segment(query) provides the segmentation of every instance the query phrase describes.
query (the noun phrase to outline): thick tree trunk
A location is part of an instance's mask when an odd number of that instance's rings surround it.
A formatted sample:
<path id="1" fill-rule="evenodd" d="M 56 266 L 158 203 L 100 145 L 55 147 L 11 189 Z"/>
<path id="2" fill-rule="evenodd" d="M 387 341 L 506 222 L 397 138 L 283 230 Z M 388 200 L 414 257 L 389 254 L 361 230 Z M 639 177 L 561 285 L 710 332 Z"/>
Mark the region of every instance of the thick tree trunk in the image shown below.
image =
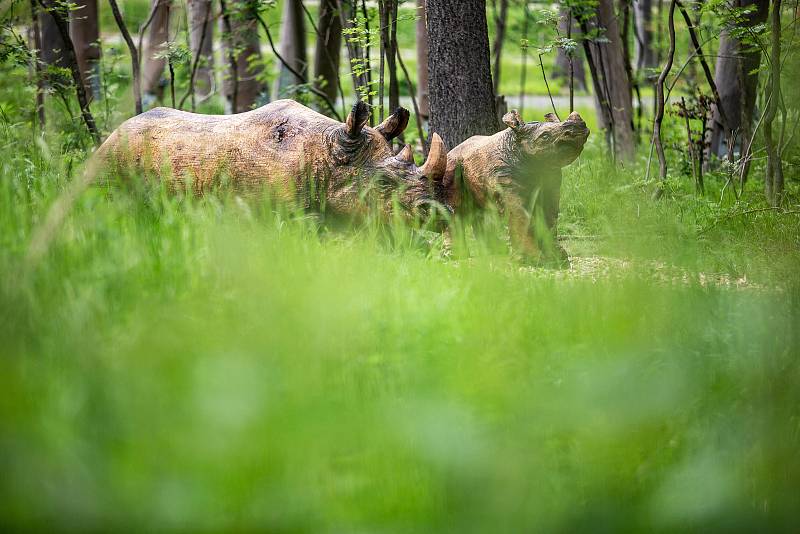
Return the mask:
<path id="1" fill-rule="evenodd" d="M 320 5 L 318 32 L 316 43 L 314 64 L 315 86 L 332 101 L 336 100 L 338 87 L 340 82 L 339 77 L 342 26 L 338 11 L 338 0 L 321 0 Z"/>
<path id="2" fill-rule="evenodd" d="M 725 116 L 729 123 L 727 130 L 723 124 L 719 113 L 715 107 L 710 128 L 710 152 L 721 158 L 727 151 L 728 138 L 735 132 L 743 145 L 748 143 L 754 116 L 754 111 L 758 86 L 758 70 L 761 59 L 760 50 L 756 47 L 744 46 L 726 31 L 722 33 L 715 71 L 715 81 L 718 88 Z M 769 0 L 733 0 L 734 7 L 745 7 L 755 5 L 757 9 L 745 18 L 745 25 L 751 26 L 765 22 L 769 7 Z"/>
<path id="3" fill-rule="evenodd" d="M 417 89 L 419 110 L 420 115 L 426 120 L 430 117 L 429 77 L 428 70 L 429 44 L 427 25 L 426 6 L 426 0 L 417 0 L 417 17 L 416 26 L 417 80 L 418 85 Z"/>
<path id="4" fill-rule="evenodd" d="M 213 27 L 214 14 L 211 0 L 187 0 L 190 35 L 190 47 L 192 55 L 192 65 L 196 65 L 192 84 L 194 93 L 202 98 L 208 96 L 214 88 Z"/>
<path id="5" fill-rule="evenodd" d="M 427 0 L 427 16 L 430 51 L 428 61 L 430 80 L 431 131 L 439 134 L 450 149 L 472 136 L 492 134 L 499 130 L 495 107 L 495 101 L 490 70 L 489 47 L 485 0 L 463 0 L 457 3 L 447 0 Z"/>
<path id="6" fill-rule="evenodd" d="M 645 69 L 652 69 L 658 65 L 657 57 L 653 48 L 653 30 L 652 26 L 653 12 L 653 0 L 636 0 L 634 4 L 635 58 L 636 70 L 641 73 Z"/>
<path id="7" fill-rule="evenodd" d="M 611 119 L 611 125 L 602 120 L 601 126 L 612 131 L 613 147 L 615 157 L 622 160 L 631 160 L 634 152 L 633 112 L 631 86 L 626 67 L 624 51 L 612 0 L 600 0 L 593 23 L 595 27 L 604 30 L 605 42 L 590 42 L 591 53 L 596 65 L 597 74 L 601 79 L 600 87 L 603 94 L 596 95 L 600 105 L 610 111 L 604 115 Z M 604 117 L 603 113 L 598 116 Z"/>
<path id="8" fill-rule="evenodd" d="M 289 87 L 307 83 L 307 59 L 305 45 L 305 28 L 303 8 L 300 0 L 284 0 L 281 26 L 279 50 L 282 58 L 296 72 L 294 73 L 281 62 L 278 67 L 279 71 L 275 84 L 274 93 L 277 99 L 289 96 Z M 301 77 L 295 75 L 300 73 Z"/>
<path id="9" fill-rule="evenodd" d="M 100 74 L 100 63 L 101 53 L 98 11 L 98 0 L 78 0 L 76 9 L 70 12 L 70 34 L 74 45 L 78 63 L 85 89 L 89 98 L 97 100 L 101 99 Z"/>
<path id="10" fill-rule="evenodd" d="M 231 46 L 236 65 L 236 72 L 224 77 L 223 94 L 225 98 L 226 113 L 237 113 L 251 110 L 258 98 L 265 88 L 263 82 L 259 79 L 262 69 L 260 58 L 261 54 L 257 20 L 251 6 L 242 1 L 236 2 L 225 2 L 230 13 L 228 17 L 231 27 L 231 34 L 229 39 L 225 40 L 224 53 L 227 57 L 231 51 Z M 220 24 L 226 24 L 223 17 Z"/>
<path id="11" fill-rule="evenodd" d="M 162 97 L 164 88 L 166 84 L 162 82 L 164 70 L 166 66 L 166 59 L 154 57 L 162 51 L 161 47 L 168 39 L 171 4 L 171 0 L 152 0 L 153 17 L 148 28 L 142 55 L 143 64 L 142 73 L 142 89 L 148 100 L 158 99 Z"/>
<path id="12" fill-rule="evenodd" d="M 579 29 L 575 23 L 574 18 L 570 16 L 570 10 L 566 8 L 562 7 L 560 11 L 559 24 L 559 34 L 562 36 L 570 35 L 573 40 L 580 41 L 581 38 Z M 587 89 L 583 55 L 578 48 L 573 53 L 572 69 L 573 73 L 574 86 L 579 89 L 583 90 Z M 552 79 L 561 79 L 569 81 L 570 71 L 570 63 L 569 58 L 562 48 L 558 48 L 554 68 L 552 74 Z"/>

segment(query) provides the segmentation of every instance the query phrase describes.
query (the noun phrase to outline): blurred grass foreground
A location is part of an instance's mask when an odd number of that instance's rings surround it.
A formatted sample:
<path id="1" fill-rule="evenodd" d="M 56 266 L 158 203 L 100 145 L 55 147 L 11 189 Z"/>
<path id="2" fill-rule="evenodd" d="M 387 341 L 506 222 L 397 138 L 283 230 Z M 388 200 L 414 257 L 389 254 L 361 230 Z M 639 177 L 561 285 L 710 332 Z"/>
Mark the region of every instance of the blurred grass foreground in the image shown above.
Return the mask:
<path id="1" fill-rule="evenodd" d="M 661 204 L 601 163 L 596 146 L 566 173 L 562 229 L 574 258 L 620 258 L 591 274 L 523 268 L 488 239 L 454 239 L 473 248 L 444 258 L 422 231 L 374 222 L 349 231 L 328 231 L 307 215 L 225 194 L 198 199 L 102 186 L 83 195 L 39 266 L 29 268 L 23 260 L 31 233 L 73 172 L 64 157 L 50 157 L 45 146 L 8 154 L 0 164 L 0 463 L 0 524 L 11 530 L 148 530 L 308 532 L 568 532 L 796 530 L 798 526 L 800 297 L 797 280 L 797 219 L 764 211 L 749 219 L 732 218 L 698 237 L 696 222 L 681 215 L 688 201 L 699 219 L 708 209 L 691 195 Z M 709 283 L 703 272 L 723 274 L 741 284 Z M 689 275 L 654 276 L 662 263 Z M 597 243 L 578 239 L 580 232 L 607 236 Z"/>

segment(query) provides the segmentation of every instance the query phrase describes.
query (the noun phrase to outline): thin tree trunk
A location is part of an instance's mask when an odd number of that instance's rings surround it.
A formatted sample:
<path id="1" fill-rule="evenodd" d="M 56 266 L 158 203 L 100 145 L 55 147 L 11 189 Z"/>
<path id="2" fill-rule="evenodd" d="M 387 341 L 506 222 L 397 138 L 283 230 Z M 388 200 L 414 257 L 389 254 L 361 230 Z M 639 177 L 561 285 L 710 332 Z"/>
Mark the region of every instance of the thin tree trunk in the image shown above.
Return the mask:
<path id="1" fill-rule="evenodd" d="M 315 87 L 322 92 L 331 100 L 335 100 L 337 95 L 337 88 L 339 88 L 343 101 L 344 95 L 341 86 L 339 74 L 341 43 L 341 34 L 342 28 L 340 18 L 338 14 L 339 5 L 338 0 L 320 0 L 319 20 L 314 63 Z"/>
<path id="2" fill-rule="evenodd" d="M 429 44 L 427 25 L 426 6 L 426 0 L 417 0 L 418 17 L 416 23 L 417 83 L 418 85 L 417 90 L 419 105 L 419 113 L 423 119 L 427 121 L 430 115 L 429 78 L 428 68 Z"/>
<path id="3" fill-rule="evenodd" d="M 583 50 L 587 60 L 594 92 L 598 123 L 602 125 L 613 124 L 613 118 L 610 110 L 607 104 L 608 100 L 605 96 L 605 91 L 598 68 L 596 59 L 593 54 L 591 45 L 587 39 L 581 39 Z M 613 130 L 605 126 L 605 138 L 608 151 L 613 154 Z M 585 21 L 581 21 L 580 25 L 583 35 L 588 35 L 588 25 Z"/>
<path id="4" fill-rule="evenodd" d="M 613 141 L 615 158 L 627 161 L 633 159 L 634 149 L 633 114 L 630 82 L 625 65 L 625 57 L 613 4 L 613 0 L 600 0 L 594 22 L 597 28 L 606 30 L 604 35 L 606 42 L 591 41 L 592 53 L 596 61 L 597 72 L 600 74 L 606 102 L 602 103 L 610 112 L 611 124 L 605 124 L 604 127 L 611 128 Z"/>
<path id="5" fill-rule="evenodd" d="M 499 95 L 499 91 L 501 75 L 502 55 L 502 51 L 505 37 L 507 22 L 507 16 L 509 0 L 500 0 L 499 11 L 495 19 L 495 37 L 492 48 L 493 54 L 493 71 L 492 75 L 493 83 L 493 87 L 495 95 Z"/>
<path id="6" fill-rule="evenodd" d="M 305 43 L 305 20 L 301 0 L 284 0 L 281 27 L 279 48 L 281 56 L 286 63 L 278 64 L 279 72 L 275 84 L 274 93 L 276 98 L 288 96 L 290 87 L 307 83 L 307 70 L 308 66 Z M 291 70 L 286 67 L 291 65 Z"/>
<path id="7" fill-rule="evenodd" d="M 677 0 L 676 4 L 682 15 L 687 26 L 696 56 L 700 62 L 705 76 L 713 95 L 723 127 L 728 124 L 728 120 L 724 113 L 724 108 L 721 104 L 721 98 L 715 81 L 705 57 L 703 53 L 702 47 L 695 31 L 694 24 L 685 8 L 681 2 Z"/>
<path id="8" fill-rule="evenodd" d="M 557 50 L 555 62 L 551 78 L 555 80 L 566 78 L 574 90 L 576 81 L 579 89 L 584 90 L 588 89 L 582 53 L 577 48 L 570 57 L 563 48 L 559 47 Z M 559 35 L 565 35 L 570 39 L 581 40 L 581 36 L 576 34 L 580 33 L 570 9 L 566 7 L 560 9 L 558 31 Z"/>
<path id="9" fill-rule="evenodd" d="M 653 0 L 636 0 L 634 3 L 634 22 L 635 44 L 635 55 L 636 71 L 640 74 L 647 69 L 653 68 L 658 64 L 653 46 L 653 30 L 652 26 L 653 12 Z"/>
<path id="10" fill-rule="evenodd" d="M 189 19 L 189 43 L 192 56 L 192 70 L 190 74 L 190 90 L 192 102 L 192 111 L 195 107 L 195 94 L 202 98 L 208 97 L 215 87 L 214 74 L 213 40 L 213 6 L 211 0 L 187 0 L 187 4 Z"/>
<path id="11" fill-rule="evenodd" d="M 39 0 L 40 5 L 49 12 L 61 37 L 64 46 L 63 53 L 63 57 L 71 72 L 72 78 L 75 88 L 76 96 L 81 110 L 81 114 L 85 124 L 95 144 L 99 145 L 100 141 L 100 137 L 92 114 L 89 108 L 89 104 L 77 62 L 75 50 L 69 34 L 69 25 L 67 21 L 66 15 L 59 12 L 60 7 L 53 5 L 48 5 L 45 0 Z"/>
<path id="12" fill-rule="evenodd" d="M 135 102 L 135 111 L 137 115 L 143 113 L 142 105 L 141 88 L 139 66 L 140 64 L 137 49 L 123 19 L 118 6 L 116 0 L 108 0 L 118 27 L 128 47 L 131 58 L 134 98 Z"/>
<path id="13" fill-rule="evenodd" d="M 770 74 L 767 86 L 767 99 L 769 103 L 764 120 L 764 133 L 767 157 L 765 180 L 765 195 L 768 202 L 773 206 L 778 206 L 782 203 L 784 188 L 784 179 L 780 148 L 775 141 L 773 133 L 773 122 L 776 117 L 781 95 L 781 28 L 780 13 L 783 0 L 773 0 L 770 25 L 771 32 Z"/>
<path id="14" fill-rule="evenodd" d="M 238 100 L 239 84 L 238 69 L 233 34 L 233 25 L 231 21 L 231 13 L 225 0 L 220 0 L 221 17 L 220 22 L 223 46 L 223 53 L 226 57 L 228 61 L 228 72 L 227 76 L 223 76 L 223 93 L 226 103 L 226 113 L 230 113 L 238 108 Z M 229 96 L 225 93 L 229 90 Z"/>
<path id="15" fill-rule="evenodd" d="M 661 138 L 661 126 L 665 111 L 664 84 L 673 64 L 675 49 L 675 40 L 674 13 L 676 4 L 676 0 L 671 0 L 668 15 L 669 50 L 666 62 L 656 83 L 656 107 L 653 131 L 653 138 L 659 161 L 659 171 L 660 183 L 655 194 L 656 198 L 660 197 L 663 193 L 664 183 L 667 176 L 667 164 Z"/>
<path id="16" fill-rule="evenodd" d="M 752 131 L 751 126 L 755 118 L 755 105 L 758 83 L 758 71 L 761 59 L 761 51 L 756 47 L 744 46 L 727 30 L 722 33 L 715 69 L 715 81 L 728 125 L 723 122 L 720 110 L 716 106 L 709 126 L 710 134 L 710 153 L 722 157 L 727 150 L 728 138 L 737 131 L 743 146 Z M 755 6 L 756 10 L 745 17 L 743 25 L 751 27 L 766 21 L 769 5 L 769 0 L 733 0 L 733 7 L 744 7 Z"/>
<path id="17" fill-rule="evenodd" d="M 495 111 L 495 99 L 492 85 L 485 0 L 464 0 L 456 4 L 448 0 L 427 0 L 427 10 L 430 51 L 428 64 L 430 77 L 431 119 L 430 130 L 439 134 L 448 147 L 453 147 L 474 135 L 495 133 L 499 126 Z"/>
<path id="18" fill-rule="evenodd" d="M 398 46 L 397 37 L 398 0 L 388 0 L 388 8 L 389 21 L 391 25 L 390 33 L 389 46 L 387 50 L 387 67 L 389 78 L 389 104 L 390 112 L 393 112 L 400 107 L 400 100 L 399 83 L 397 74 L 396 59 L 400 52 Z M 399 138 L 402 143 L 402 134 Z"/>
<path id="19" fill-rule="evenodd" d="M 225 98 L 226 112 L 231 113 L 239 113 L 251 110 L 258 98 L 265 88 L 260 78 L 262 68 L 260 45 L 257 6 L 243 0 L 239 0 L 232 2 L 226 2 L 227 18 L 231 27 L 230 38 L 225 47 L 226 54 L 232 54 L 236 63 L 235 76 L 231 76 L 223 82 L 223 94 Z M 223 24 L 227 25 L 223 17 Z"/>
<path id="20" fill-rule="evenodd" d="M 153 0 L 152 7 L 152 15 L 149 26 L 144 30 L 147 31 L 145 44 L 139 48 L 143 50 L 142 82 L 141 87 L 143 92 L 148 96 L 148 100 L 159 99 L 163 96 L 163 90 L 165 86 L 162 82 L 166 61 L 163 57 L 155 57 L 159 54 L 161 45 L 168 40 L 171 5 L 171 0 Z"/>
<path id="21" fill-rule="evenodd" d="M 36 113 L 39 131 L 43 132 L 46 125 L 46 120 L 44 96 L 44 75 L 42 67 L 42 40 L 39 22 L 39 7 L 36 0 L 30 0 L 33 45 L 34 53 L 33 59 L 34 63 L 34 73 L 36 85 L 36 95 L 35 99 L 36 105 Z"/>
<path id="22" fill-rule="evenodd" d="M 70 35 L 74 45 L 80 71 L 89 101 L 101 99 L 100 66 L 101 51 L 98 12 L 98 0 L 79 0 L 76 4 L 76 9 L 70 11 Z"/>

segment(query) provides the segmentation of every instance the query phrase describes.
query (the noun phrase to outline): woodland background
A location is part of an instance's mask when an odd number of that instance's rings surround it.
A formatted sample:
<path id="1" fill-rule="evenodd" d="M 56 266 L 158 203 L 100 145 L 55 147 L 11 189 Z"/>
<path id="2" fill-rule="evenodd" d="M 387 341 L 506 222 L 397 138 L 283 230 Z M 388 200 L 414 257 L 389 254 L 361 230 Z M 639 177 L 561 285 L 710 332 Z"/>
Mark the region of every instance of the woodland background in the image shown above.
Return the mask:
<path id="1" fill-rule="evenodd" d="M 105 1 L 0 1 L 0 389 L 0 525 L 14 529 L 49 530 L 119 528 L 302 531 L 793 531 L 799 506 L 800 210 L 797 1 L 428 1 L 425 9 L 411 1 Z M 528 121 L 577 109 L 593 131 L 582 156 L 564 171 L 559 241 L 572 256 L 570 270 L 524 267 L 508 248 L 502 217 L 490 210 L 453 220 L 451 246 L 421 223 L 373 218 L 342 229 L 294 206 L 238 197 L 233 190 L 197 198 L 143 182 L 98 184 L 80 195 L 40 261 L 29 262 L 29 242 L 52 206 L 62 202 L 96 143 L 132 114 L 159 104 L 210 114 L 243 111 L 281 97 L 293 98 L 341 119 L 358 97 L 372 102 L 375 122 L 399 104 L 413 110 L 405 138 L 422 158 L 430 130 L 441 134 L 451 148 L 471 135 L 496 132 L 503 109 L 518 108 Z"/>

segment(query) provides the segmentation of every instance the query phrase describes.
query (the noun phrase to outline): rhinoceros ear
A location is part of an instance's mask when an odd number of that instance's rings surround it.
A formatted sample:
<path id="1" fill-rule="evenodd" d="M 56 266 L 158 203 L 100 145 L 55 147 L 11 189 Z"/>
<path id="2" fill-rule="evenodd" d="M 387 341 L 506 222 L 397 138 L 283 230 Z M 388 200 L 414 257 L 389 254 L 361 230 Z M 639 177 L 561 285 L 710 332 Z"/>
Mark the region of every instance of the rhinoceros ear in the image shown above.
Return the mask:
<path id="1" fill-rule="evenodd" d="M 546 122 L 561 122 L 558 118 L 554 113 L 550 112 L 550 113 L 545 114 L 544 119 L 545 117 Z"/>
<path id="2" fill-rule="evenodd" d="M 376 130 L 389 142 L 403 133 L 409 123 L 410 113 L 406 108 L 399 107 L 389 117 L 376 127 Z"/>
<path id="3" fill-rule="evenodd" d="M 349 113 L 345 123 L 345 130 L 349 137 L 354 138 L 358 137 L 369 119 L 370 113 L 368 105 L 362 101 L 358 101 L 353 107 L 351 112 Z"/>
<path id="4" fill-rule="evenodd" d="M 419 170 L 430 180 L 436 182 L 441 182 L 447 169 L 447 150 L 441 137 L 435 132 L 431 139 L 430 147 L 428 157 L 424 165 Z"/>
<path id="5" fill-rule="evenodd" d="M 520 114 L 517 109 L 513 109 L 506 113 L 503 117 L 503 123 L 507 125 L 510 128 L 515 130 L 520 128 L 525 125 Z"/>

